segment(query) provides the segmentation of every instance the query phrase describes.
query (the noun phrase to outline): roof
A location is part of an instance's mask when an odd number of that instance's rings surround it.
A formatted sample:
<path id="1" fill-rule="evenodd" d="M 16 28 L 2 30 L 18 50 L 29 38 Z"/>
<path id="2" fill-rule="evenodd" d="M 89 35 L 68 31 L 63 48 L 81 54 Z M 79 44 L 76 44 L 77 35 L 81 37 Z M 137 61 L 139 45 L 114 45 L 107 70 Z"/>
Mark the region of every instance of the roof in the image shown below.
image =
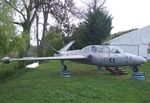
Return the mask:
<path id="1" fill-rule="evenodd" d="M 133 45 L 148 44 L 150 41 L 150 25 L 145 27 L 144 27 L 140 29 L 130 32 L 115 38 L 110 40 L 106 42 L 105 43 L 105 44 L 108 43 L 112 45 Z"/>

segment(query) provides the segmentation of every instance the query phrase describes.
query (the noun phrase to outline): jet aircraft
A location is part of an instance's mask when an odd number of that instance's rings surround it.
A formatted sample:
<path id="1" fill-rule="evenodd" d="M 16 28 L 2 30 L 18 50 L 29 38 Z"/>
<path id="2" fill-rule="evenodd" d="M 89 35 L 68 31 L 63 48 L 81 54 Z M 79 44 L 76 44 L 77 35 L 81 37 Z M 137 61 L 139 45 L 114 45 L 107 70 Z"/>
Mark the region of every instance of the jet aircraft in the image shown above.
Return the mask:
<path id="1" fill-rule="evenodd" d="M 69 60 L 74 61 L 80 63 L 95 65 L 99 67 L 115 67 L 124 66 L 128 65 L 132 67 L 133 72 L 138 72 L 139 66 L 145 63 L 146 61 L 146 59 L 140 56 L 135 55 L 127 53 L 124 53 L 120 48 L 116 46 L 104 45 L 91 45 L 87 46 L 80 50 L 68 50 L 72 45 L 75 42 L 73 41 L 72 41 L 65 46 L 61 49 L 58 51 L 54 48 L 41 41 L 44 44 L 48 47 L 52 49 L 57 53 L 53 55 L 55 56 L 47 57 L 32 57 L 14 58 L 4 57 L 2 60 L 3 62 L 8 63 L 12 61 L 17 61 L 15 60 L 24 61 L 31 60 L 35 61 L 42 60 L 60 60 L 61 64 L 61 68 L 62 72 L 67 72 L 67 67 L 64 63 L 64 60 Z"/>

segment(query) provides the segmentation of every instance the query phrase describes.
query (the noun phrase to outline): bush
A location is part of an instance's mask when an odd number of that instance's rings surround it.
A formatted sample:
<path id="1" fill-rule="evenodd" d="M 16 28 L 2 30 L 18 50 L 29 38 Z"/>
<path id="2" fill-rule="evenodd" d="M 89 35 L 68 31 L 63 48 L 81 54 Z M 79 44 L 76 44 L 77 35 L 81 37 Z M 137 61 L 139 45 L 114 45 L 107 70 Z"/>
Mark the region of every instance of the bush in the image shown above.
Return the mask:
<path id="1" fill-rule="evenodd" d="M 19 69 L 18 64 L 17 62 L 12 62 L 14 63 L 6 64 L 0 64 L 0 81 L 14 74 L 17 68 L 18 69 Z"/>

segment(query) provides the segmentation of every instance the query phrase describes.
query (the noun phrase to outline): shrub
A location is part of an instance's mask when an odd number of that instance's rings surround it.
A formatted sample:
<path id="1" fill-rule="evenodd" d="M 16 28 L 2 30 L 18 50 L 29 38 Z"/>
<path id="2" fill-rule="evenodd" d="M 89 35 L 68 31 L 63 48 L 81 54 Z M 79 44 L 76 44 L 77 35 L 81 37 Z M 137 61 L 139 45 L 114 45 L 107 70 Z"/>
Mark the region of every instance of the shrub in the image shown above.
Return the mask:
<path id="1" fill-rule="evenodd" d="M 12 62 L 14 63 L 6 64 L 0 64 L 0 80 L 2 80 L 12 75 L 13 75 L 17 68 L 18 69 L 19 69 L 18 64 L 17 62 Z"/>

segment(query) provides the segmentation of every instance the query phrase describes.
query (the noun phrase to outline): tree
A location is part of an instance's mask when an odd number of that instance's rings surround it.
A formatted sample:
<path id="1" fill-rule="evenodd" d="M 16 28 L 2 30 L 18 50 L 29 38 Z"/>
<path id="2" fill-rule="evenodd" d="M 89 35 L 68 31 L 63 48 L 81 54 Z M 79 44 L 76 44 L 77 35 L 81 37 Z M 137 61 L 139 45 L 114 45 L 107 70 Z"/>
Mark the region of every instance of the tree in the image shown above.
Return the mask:
<path id="1" fill-rule="evenodd" d="M 57 50 L 61 49 L 64 45 L 63 35 L 59 35 L 61 34 L 61 31 L 59 27 L 50 27 L 50 29 L 46 34 L 45 38 L 45 42 L 53 47 Z M 50 48 L 45 47 L 44 50 L 44 55 L 42 56 L 49 56 L 55 53 L 52 49 L 51 51 Z"/>
<path id="2" fill-rule="evenodd" d="M 13 22 L 11 22 L 12 20 L 10 17 L 11 14 L 9 10 L 11 9 L 2 1 L 4 0 L 0 0 L 0 16 L 1 14 L 0 19 L 0 54 L 3 55 L 8 55 L 10 52 L 15 51 L 21 49 L 22 49 L 23 40 L 18 36 L 17 36 L 15 32 L 15 28 L 13 24 Z"/>
<path id="3" fill-rule="evenodd" d="M 20 25 L 23 29 L 22 37 L 26 39 L 26 44 L 24 49 L 21 54 L 23 54 L 20 56 L 27 56 L 29 49 L 30 45 L 30 41 L 31 29 L 33 25 L 35 18 L 37 18 L 38 13 L 41 14 L 43 14 L 43 26 L 42 41 L 44 41 L 46 30 L 47 32 L 48 18 L 48 17 L 52 16 L 54 21 L 55 20 L 58 24 L 62 30 L 62 32 L 65 32 L 65 34 L 69 35 L 72 30 L 74 26 L 72 26 L 70 19 L 71 15 L 77 14 L 77 10 L 74 5 L 73 0 L 5 0 L 6 3 L 12 8 L 13 8 L 13 13 L 18 16 L 18 14 L 20 18 L 17 22 L 16 19 L 13 19 L 15 24 Z M 36 46 L 39 47 L 42 49 L 43 52 L 43 46 L 39 44 L 41 43 L 36 43 L 41 46 Z M 36 38 L 39 39 L 38 37 L 38 33 L 36 33 Z M 38 22 L 40 21 L 36 21 L 36 23 Z M 37 26 L 35 27 L 38 27 L 38 23 Z M 38 42 L 38 40 L 36 41 Z M 43 54 L 42 52 L 41 54 Z"/>
<path id="4" fill-rule="evenodd" d="M 62 1 L 58 0 L 43 0 L 42 3 L 43 4 L 45 5 L 41 5 L 39 10 L 43 12 L 44 21 L 43 26 L 43 28 L 42 41 L 46 41 L 43 39 L 45 38 L 45 34 L 47 30 L 47 26 L 48 22 L 47 24 L 48 20 L 47 22 L 49 16 L 53 17 L 56 22 L 57 22 L 57 26 L 60 28 L 62 33 L 60 33 L 67 36 L 71 35 L 74 29 L 74 25 L 71 22 L 71 17 L 80 13 L 78 12 L 77 8 L 74 5 L 73 0 L 60 0 Z M 41 51 L 41 57 L 43 53 L 43 45 L 40 45 Z M 64 35 L 63 37 L 65 37 Z"/>
<path id="5" fill-rule="evenodd" d="M 35 4 L 34 0 L 3 0 L 14 10 L 12 10 L 14 15 L 13 16 L 12 18 L 14 18 L 13 21 L 13 23 L 18 25 L 22 27 L 23 28 L 22 37 L 23 38 L 25 39 L 25 46 L 23 47 L 25 47 L 22 51 L 21 49 L 20 56 L 20 57 L 27 56 L 30 46 L 30 33 L 31 27 L 34 21 L 36 14 Z M 18 19 L 15 19 L 16 15 L 19 16 L 19 20 L 17 22 L 16 20 Z"/>
<path id="6" fill-rule="evenodd" d="M 76 27 L 74 33 L 73 31 L 73 35 L 68 39 L 72 39 L 69 41 L 74 40 L 75 40 L 75 44 L 73 46 L 74 49 L 80 49 L 86 46 L 86 42 L 85 44 L 83 37 L 84 39 L 85 27 L 85 23 L 80 23 L 78 27 Z"/>
<path id="7" fill-rule="evenodd" d="M 104 8 L 104 3 L 105 5 L 106 0 L 90 0 L 92 1 L 87 4 L 86 2 L 86 6 L 87 5 L 89 11 L 93 11 L 97 9 L 98 8 Z"/>
<path id="8" fill-rule="evenodd" d="M 95 7 L 95 9 L 91 11 L 91 10 L 86 14 L 85 27 L 84 39 L 87 45 L 96 44 L 102 44 L 102 43 L 110 34 L 112 27 L 112 18 L 105 9 L 97 7 L 96 9 Z"/>
<path id="9" fill-rule="evenodd" d="M 112 18 L 103 6 L 104 5 L 106 0 L 91 0 L 93 1 L 88 4 L 87 3 L 88 9 L 88 10 L 85 14 L 85 20 L 78 25 L 78 27 L 76 27 L 75 31 L 74 31 L 72 36 L 71 39 L 76 41 L 74 47 L 77 49 L 83 48 L 84 46 L 98 44 L 102 44 L 102 42 L 108 38 L 110 34 L 110 32 L 112 28 Z"/>

